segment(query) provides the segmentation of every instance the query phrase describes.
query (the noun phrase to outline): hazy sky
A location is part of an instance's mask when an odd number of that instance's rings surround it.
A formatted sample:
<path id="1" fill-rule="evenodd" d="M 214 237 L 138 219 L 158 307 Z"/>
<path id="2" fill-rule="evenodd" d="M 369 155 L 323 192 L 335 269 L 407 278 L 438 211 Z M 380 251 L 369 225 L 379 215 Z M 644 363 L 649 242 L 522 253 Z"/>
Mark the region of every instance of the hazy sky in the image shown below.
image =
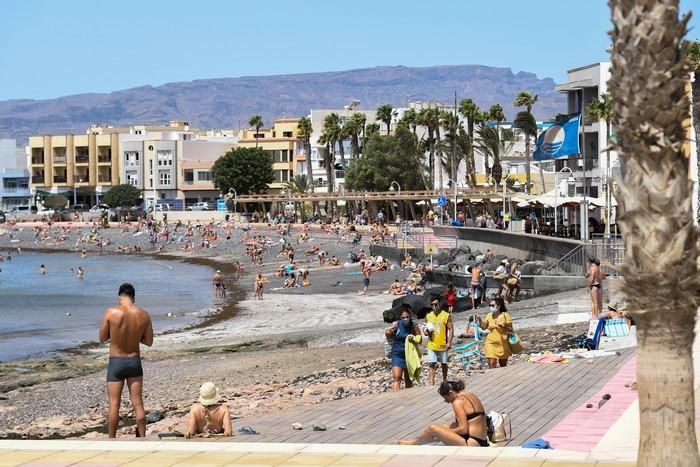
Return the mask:
<path id="1" fill-rule="evenodd" d="M 609 14 L 606 0 L 352 0 L 268 0 L 259 2 L 232 0 L 110 0 L 3 0 L 0 5 L 0 98 L 47 98 L 87 92 L 108 92 L 141 85 L 210 78 L 340 70 L 381 65 L 426 66 L 448 64 L 481 64 L 523 70 L 564 82 L 567 69 L 607 59 Z M 695 9 L 689 38 L 700 39 L 700 0 L 681 0 L 682 10 Z"/>

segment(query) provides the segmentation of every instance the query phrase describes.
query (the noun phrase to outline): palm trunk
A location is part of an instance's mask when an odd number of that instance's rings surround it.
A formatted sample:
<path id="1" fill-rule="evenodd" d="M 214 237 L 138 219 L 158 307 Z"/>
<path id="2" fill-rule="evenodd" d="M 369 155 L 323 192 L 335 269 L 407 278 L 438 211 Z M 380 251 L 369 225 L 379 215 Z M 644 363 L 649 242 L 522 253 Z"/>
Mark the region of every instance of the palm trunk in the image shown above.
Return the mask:
<path id="1" fill-rule="evenodd" d="M 469 153 L 467 156 L 470 162 L 471 168 L 471 172 L 472 184 L 476 187 L 476 172 L 474 150 L 474 141 L 473 137 L 474 131 L 474 117 L 468 119 L 468 127 L 469 149 Z"/>
<path id="2" fill-rule="evenodd" d="M 693 72 L 694 78 L 691 89 L 693 125 L 696 144 L 696 153 L 698 173 L 700 177 L 700 72 L 698 71 Z M 696 208 L 697 208 L 696 219 L 700 222 L 700 189 L 698 189 L 698 198 Z"/>
<path id="3" fill-rule="evenodd" d="M 526 193 L 529 194 L 531 193 L 531 178 L 530 155 L 530 136 L 526 134 L 526 139 L 525 143 L 526 151 Z"/>
<path id="4" fill-rule="evenodd" d="M 695 427 L 694 377 L 692 355 L 700 280 L 698 269 L 698 230 L 693 221 L 692 191 L 686 147 L 687 133 L 684 123 L 688 119 L 690 102 L 686 93 L 687 77 L 681 45 L 689 15 L 678 21 L 679 0 L 644 1 L 642 9 L 638 0 L 610 0 L 613 24 L 612 73 L 608 88 L 614 97 L 614 126 L 622 144 L 616 144 L 623 167 L 618 199 L 619 222 L 625 234 L 626 256 L 622 269 L 624 276 L 624 291 L 638 326 L 638 359 L 637 368 L 640 420 L 639 466 L 700 466 Z M 672 290 L 672 294 L 658 294 L 658 290 Z"/>
<path id="5" fill-rule="evenodd" d="M 444 158 L 444 154 L 440 148 L 440 152 L 439 156 L 440 160 L 440 164 L 437 165 L 438 169 L 438 174 L 439 188 L 442 189 L 443 187 L 443 164 L 442 162 Z M 436 138 L 438 146 L 439 147 L 441 146 L 440 141 L 441 141 L 439 125 L 436 129 Z"/>
<path id="6" fill-rule="evenodd" d="M 351 144 L 352 146 L 351 150 L 352 154 L 352 159 L 356 161 L 359 157 L 359 137 L 357 133 L 353 133 L 351 137 Z"/>
<path id="7" fill-rule="evenodd" d="M 345 140 L 341 139 L 338 141 L 338 145 L 340 156 L 340 162 L 344 169 L 345 165 L 345 160 L 344 145 L 344 141 Z"/>
<path id="8" fill-rule="evenodd" d="M 312 193 L 314 192 L 314 188 L 313 169 L 311 157 L 311 147 L 309 138 L 306 138 L 304 142 L 305 150 L 306 154 L 307 166 L 308 175 L 310 182 L 310 188 Z"/>
<path id="9" fill-rule="evenodd" d="M 432 127 L 428 126 L 429 148 L 429 176 L 430 190 L 434 189 L 434 178 L 435 156 L 435 149 L 434 132 Z"/>

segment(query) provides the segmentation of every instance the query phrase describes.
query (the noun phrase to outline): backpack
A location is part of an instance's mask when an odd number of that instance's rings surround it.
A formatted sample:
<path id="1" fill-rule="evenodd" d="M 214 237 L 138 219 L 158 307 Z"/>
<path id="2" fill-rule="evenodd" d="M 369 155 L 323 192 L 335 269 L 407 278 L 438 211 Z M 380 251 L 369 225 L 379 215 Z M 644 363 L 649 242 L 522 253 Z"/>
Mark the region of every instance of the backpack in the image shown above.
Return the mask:
<path id="1" fill-rule="evenodd" d="M 491 445 L 504 446 L 507 441 L 509 441 L 512 436 L 511 420 L 508 414 L 504 412 L 500 413 L 491 410 L 487 415 L 487 434 L 488 440 Z M 508 433 L 506 430 L 506 423 L 508 426 Z"/>

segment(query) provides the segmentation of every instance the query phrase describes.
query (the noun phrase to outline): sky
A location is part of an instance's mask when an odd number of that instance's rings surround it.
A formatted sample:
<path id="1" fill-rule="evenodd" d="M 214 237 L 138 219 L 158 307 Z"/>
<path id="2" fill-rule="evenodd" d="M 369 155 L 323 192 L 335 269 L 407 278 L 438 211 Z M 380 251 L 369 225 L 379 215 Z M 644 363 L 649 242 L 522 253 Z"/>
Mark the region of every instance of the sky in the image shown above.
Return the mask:
<path id="1" fill-rule="evenodd" d="M 475 64 L 511 68 L 514 72 L 526 71 L 564 83 L 567 69 L 607 60 L 609 17 L 607 0 L 288 0 L 243 1 L 237 0 L 0 0 L 0 100 L 24 98 L 42 99 L 89 92 L 110 92 L 132 87 L 198 79 L 342 70 L 387 65 L 424 66 L 458 64 Z M 694 10 L 689 39 L 700 39 L 700 0 L 681 0 L 681 11 Z"/>

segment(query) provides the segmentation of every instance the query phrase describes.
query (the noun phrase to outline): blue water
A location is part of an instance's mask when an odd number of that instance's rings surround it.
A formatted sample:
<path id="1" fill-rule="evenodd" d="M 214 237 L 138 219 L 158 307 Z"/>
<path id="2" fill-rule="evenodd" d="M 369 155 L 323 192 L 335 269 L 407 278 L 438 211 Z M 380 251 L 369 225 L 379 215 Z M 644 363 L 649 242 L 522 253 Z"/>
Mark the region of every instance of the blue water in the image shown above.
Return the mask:
<path id="1" fill-rule="evenodd" d="M 211 283 L 212 268 L 178 261 L 160 260 L 145 257 L 91 254 L 82 259 L 78 253 L 42 253 L 24 252 L 21 256 L 13 254 L 12 261 L 0 262 L 0 361 L 47 356 L 59 349 L 73 348 L 83 343 L 97 340 L 98 329 L 105 309 L 117 304 L 117 291 L 122 282 L 131 282 L 136 290 L 136 303 L 151 313 L 155 333 L 192 324 L 214 305 Z M 70 269 L 82 266 L 85 271 L 84 279 L 79 281 Z M 47 275 L 38 274 L 41 263 L 46 266 Z"/>

